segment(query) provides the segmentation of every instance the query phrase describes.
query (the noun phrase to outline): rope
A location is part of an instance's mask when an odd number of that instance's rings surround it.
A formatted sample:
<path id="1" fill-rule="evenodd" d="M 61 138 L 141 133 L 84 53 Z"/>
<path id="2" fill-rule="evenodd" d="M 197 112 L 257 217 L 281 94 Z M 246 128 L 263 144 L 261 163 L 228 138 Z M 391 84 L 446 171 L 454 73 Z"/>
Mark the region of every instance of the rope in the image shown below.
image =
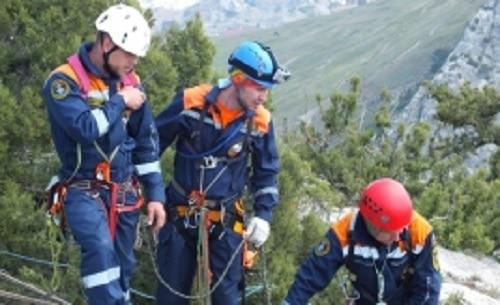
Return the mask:
<path id="1" fill-rule="evenodd" d="M 207 227 L 210 223 L 207 218 L 206 214 L 208 210 L 205 208 L 201 208 L 199 228 L 198 231 L 199 235 L 197 248 L 198 248 L 197 254 L 198 264 L 198 288 L 201 293 L 207 295 L 207 297 L 203 298 L 202 303 L 206 305 L 211 305 L 211 301 L 210 294 L 206 293 L 210 291 L 210 285 L 211 277 L 209 265 L 209 248 Z"/>
<path id="2" fill-rule="evenodd" d="M 39 259 L 31 257 L 16 253 L 11 252 L 4 250 L 0 250 L 0 255 L 5 255 L 20 259 L 26 261 L 48 266 L 54 266 L 64 268 L 68 268 L 71 266 L 67 263 L 56 263 L 49 261 L 41 259 Z"/>
<path id="3" fill-rule="evenodd" d="M 262 274 L 264 286 L 263 286 L 266 302 L 267 305 L 271 305 L 271 295 L 269 292 L 269 288 L 267 284 L 267 262 L 265 252 L 264 245 L 262 245 L 260 251 L 261 249 L 262 261 L 263 266 L 262 269 Z"/>
<path id="4" fill-rule="evenodd" d="M 243 246 L 245 241 L 243 239 L 239 244 L 237 248 L 236 248 L 223 272 L 218 280 L 212 287 L 208 292 L 201 294 L 195 295 L 191 295 L 185 294 L 177 290 L 172 287 L 164 280 L 159 272 L 156 260 L 157 253 L 156 255 L 157 248 L 152 245 L 150 238 L 145 238 L 149 254 L 155 275 L 160 283 L 169 290 L 173 294 L 184 299 L 188 299 L 190 300 L 207 298 L 215 291 L 227 274 L 232 264 L 238 255 Z M 147 232 L 143 232 L 144 236 L 148 236 Z M 147 226 L 142 225 L 143 229 Z"/>
<path id="5" fill-rule="evenodd" d="M 71 305 L 72 304 L 58 297 L 46 292 L 43 290 L 31 284 L 27 283 L 24 282 L 10 275 L 6 270 L 0 269 L 0 278 L 3 278 L 11 282 L 31 291 L 43 296 L 44 297 L 53 301 L 57 303 L 55 304 Z M 50 303 L 48 304 L 52 304 L 54 303 Z"/>
<path id="6" fill-rule="evenodd" d="M 24 296 L 14 293 L 2 290 L 0 290 L 0 299 L 8 299 L 18 301 L 29 304 L 49 305 L 60 304 L 41 299 Z"/>
<path id="7" fill-rule="evenodd" d="M 131 293 L 140 297 L 144 299 L 155 300 L 155 297 L 151 295 L 149 295 L 141 291 L 131 288 L 130 291 Z"/>

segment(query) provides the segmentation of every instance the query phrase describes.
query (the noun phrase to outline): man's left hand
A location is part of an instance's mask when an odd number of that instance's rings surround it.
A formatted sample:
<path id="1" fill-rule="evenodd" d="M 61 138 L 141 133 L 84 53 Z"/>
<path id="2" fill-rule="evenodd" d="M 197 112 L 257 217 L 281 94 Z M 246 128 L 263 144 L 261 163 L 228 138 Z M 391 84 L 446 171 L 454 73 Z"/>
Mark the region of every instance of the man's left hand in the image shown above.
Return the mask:
<path id="1" fill-rule="evenodd" d="M 259 217 L 252 217 L 250 220 L 245 232 L 243 236 L 246 240 L 254 244 L 257 248 L 261 247 L 268 238 L 270 234 L 270 227 L 269 222 Z"/>
<path id="2" fill-rule="evenodd" d="M 164 207 L 162 203 L 158 201 L 152 201 L 148 203 L 147 208 L 147 223 L 149 226 L 153 226 L 153 230 L 157 233 L 164 224 L 165 224 L 166 218 L 166 213 Z"/>

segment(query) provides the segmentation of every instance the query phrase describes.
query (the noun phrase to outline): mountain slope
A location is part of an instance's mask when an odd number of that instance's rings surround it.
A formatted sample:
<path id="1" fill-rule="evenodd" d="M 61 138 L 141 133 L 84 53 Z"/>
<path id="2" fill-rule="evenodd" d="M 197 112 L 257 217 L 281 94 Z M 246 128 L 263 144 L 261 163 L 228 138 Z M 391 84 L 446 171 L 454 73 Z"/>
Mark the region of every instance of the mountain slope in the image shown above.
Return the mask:
<path id="1" fill-rule="evenodd" d="M 191 19 L 196 12 L 200 12 L 204 21 L 205 29 L 209 34 L 226 36 L 225 35 L 239 31 L 253 29 L 262 29 L 281 25 L 281 24 L 313 16 L 330 14 L 336 11 L 347 9 L 366 4 L 376 0 L 283 0 L 279 1 L 273 0 L 204 0 L 185 10 L 183 19 Z"/>
<path id="2" fill-rule="evenodd" d="M 416 88 L 420 81 L 430 78 L 461 38 L 466 24 L 486 0 L 424 0 L 418 1 L 396 0 L 382 0 L 350 10 L 287 24 L 277 28 L 247 33 L 215 40 L 217 51 L 215 66 L 222 71 L 226 70 L 226 57 L 240 41 L 247 39 L 259 40 L 272 46 L 282 63 L 286 64 L 293 73 L 293 78 L 285 85 L 275 89 L 273 95 L 278 120 L 284 118 L 294 121 L 301 115 L 308 112 L 314 115 L 317 107 L 314 97 L 317 93 L 327 97 L 334 89 L 341 88 L 353 74 L 361 75 L 367 109 L 370 114 L 381 89 L 386 88 L 400 92 L 410 88 Z"/>

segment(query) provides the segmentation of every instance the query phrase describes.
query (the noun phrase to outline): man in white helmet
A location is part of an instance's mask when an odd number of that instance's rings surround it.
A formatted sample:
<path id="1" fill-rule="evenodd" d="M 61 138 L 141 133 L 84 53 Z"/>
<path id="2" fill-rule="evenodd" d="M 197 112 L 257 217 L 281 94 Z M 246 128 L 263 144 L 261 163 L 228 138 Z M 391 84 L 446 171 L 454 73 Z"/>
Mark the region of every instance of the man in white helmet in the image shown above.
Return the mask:
<path id="1" fill-rule="evenodd" d="M 145 102 L 145 95 L 134 69 L 139 57 L 144 57 L 150 45 L 151 33 L 150 27 L 140 12 L 129 6 L 119 4 L 106 9 L 96 20 L 97 35 L 95 43 L 84 43 L 76 54 L 69 57 L 66 63 L 54 70 L 44 84 L 43 95 L 46 100 L 54 144 L 62 164 L 57 176 L 59 181 L 51 187 L 53 201 L 50 210 L 53 216 L 64 215 L 64 221 L 81 247 L 81 275 L 89 305 L 130 304 L 130 280 L 135 262 L 133 247 L 140 208 L 144 200 L 138 185 L 143 184 L 147 201 L 148 222 L 157 230 L 165 223 L 165 212 L 163 206 L 165 197 L 158 156 L 158 137 L 150 108 Z"/>

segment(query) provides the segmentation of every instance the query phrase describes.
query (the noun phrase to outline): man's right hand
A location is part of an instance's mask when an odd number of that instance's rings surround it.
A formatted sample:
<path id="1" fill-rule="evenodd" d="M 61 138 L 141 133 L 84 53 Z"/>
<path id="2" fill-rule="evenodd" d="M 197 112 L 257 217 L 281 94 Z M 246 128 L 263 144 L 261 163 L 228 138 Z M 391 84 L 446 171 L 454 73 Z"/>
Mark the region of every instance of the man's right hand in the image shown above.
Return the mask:
<path id="1" fill-rule="evenodd" d="M 130 109 L 134 111 L 140 108 L 144 102 L 146 97 L 145 96 L 145 95 L 142 91 L 137 88 L 130 86 L 126 86 L 117 93 L 121 95 L 122 95 L 124 99 L 126 105 L 128 109 Z"/>

